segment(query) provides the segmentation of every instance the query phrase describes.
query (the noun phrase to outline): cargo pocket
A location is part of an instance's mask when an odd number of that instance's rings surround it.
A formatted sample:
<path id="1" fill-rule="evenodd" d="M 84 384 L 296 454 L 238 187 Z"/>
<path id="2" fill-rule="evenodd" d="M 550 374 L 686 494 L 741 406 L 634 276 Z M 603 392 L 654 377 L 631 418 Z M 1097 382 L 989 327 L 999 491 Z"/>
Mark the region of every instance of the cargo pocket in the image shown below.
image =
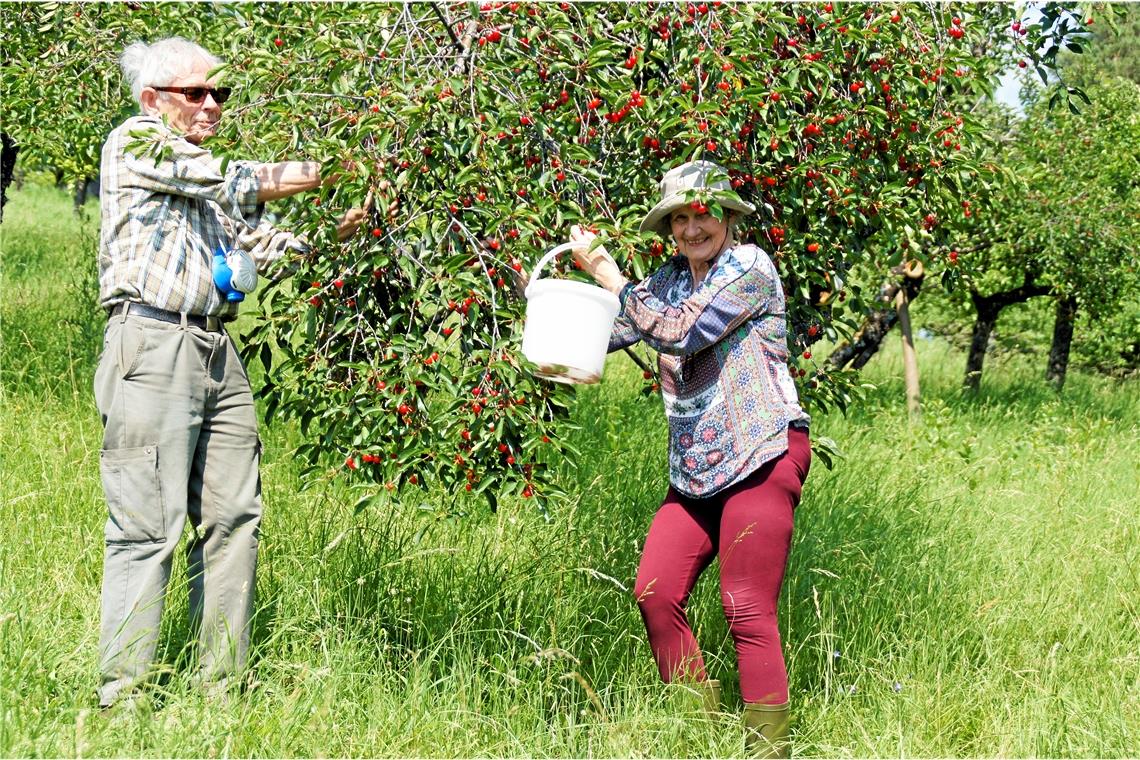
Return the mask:
<path id="1" fill-rule="evenodd" d="M 108 543 L 166 542 L 166 518 L 158 467 L 158 446 L 150 446 L 102 450 L 100 456 L 101 475 L 108 506 L 108 518 L 105 528 L 105 537 Z"/>

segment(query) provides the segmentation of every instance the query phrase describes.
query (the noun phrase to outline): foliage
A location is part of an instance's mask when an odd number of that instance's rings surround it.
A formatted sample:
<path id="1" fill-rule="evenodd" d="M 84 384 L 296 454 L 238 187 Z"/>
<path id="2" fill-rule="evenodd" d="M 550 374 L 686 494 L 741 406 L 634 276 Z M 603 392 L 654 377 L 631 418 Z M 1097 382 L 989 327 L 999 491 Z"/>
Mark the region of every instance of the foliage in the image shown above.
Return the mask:
<path id="1" fill-rule="evenodd" d="M 1092 39 L 1082 55 L 1066 53 L 1058 57 L 1057 63 L 1066 78 L 1086 86 L 1102 79 L 1122 77 L 1140 85 L 1140 50 L 1137 45 L 1140 35 L 1140 6 L 1130 3 L 1113 6 L 1114 13 L 1106 18 L 1104 23 L 1099 23 L 1092 27 Z"/>
<path id="2" fill-rule="evenodd" d="M 1090 103 L 1079 115 L 1064 109 L 1050 109 L 1043 98 L 1031 104 L 1023 120 L 994 114 L 995 130 L 1006 133 L 999 152 L 1007 170 L 986 201 L 994 210 L 963 230 L 955 244 L 963 249 L 959 259 L 970 288 L 985 293 L 1008 290 L 1030 279 L 1060 295 L 1078 295 L 1081 308 L 1102 319 L 1118 309 L 1121 297 L 1135 294 L 1140 215 L 1140 86 L 1125 79 L 1109 79 L 1089 87 Z"/>
<path id="3" fill-rule="evenodd" d="M 736 190 L 760 208 L 744 230 L 776 259 L 789 297 L 789 344 L 804 398 L 817 409 L 850 404 L 852 380 L 816 368 L 807 347 L 816 339 L 847 333 L 864 307 L 864 294 L 850 273 L 924 258 L 951 234 L 994 176 L 972 108 L 992 87 L 995 74 L 1020 45 L 1047 70 L 1052 53 L 1039 42 L 1069 35 L 1080 8 L 1051 4 L 1041 23 L 1014 23 L 1016 8 L 998 4 L 538 4 L 497 2 L 475 4 L 20 6 L 22 24 L 5 31 L 5 82 L 13 94 L 11 130 L 45 160 L 54 161 L 51 120 L 25 118 L 62 107 L 74 157 L 90 172 L 93 147 L 119 113 L 110 59 L 130 39 L 175 31 L 193 37 L 230 62 L 224 74 L 238 89 L 214 149 L 240 157 L 352 160 L 357 167 L 321 196 L 286 204 L 286 218 L 315 243 L 318 254 L 260 295 L 267 316 L 248 333 L 249 352 L 272 370 L 265 390 L 271 410 L 299 420 L 309 439 L 301 452 L 327 473 L 347 467 L 357 480 L 398 489 L 437 481 L 448 491 L 547 497 L 555 493 L 548 469 L 569 452 L 564 434 L 569 389 L 535 381 L 517 350 L 524 306 L 517 293 L 526 270 L 577 221 L 594 224 L 630 275 L 641 276 L 672 252 L 661 241 L 633 234 L 664 170 L 690 158 L 710 158 L 728 167 Z M 367 233 L 343 245 L 333 243 L 332 219 L 371 191 L 378 203 Z M 66 107 L 68 87 L 90 94 L 79 111 Z M 36 63 L 55 75 L 49 85 L 40 78 Z"/>

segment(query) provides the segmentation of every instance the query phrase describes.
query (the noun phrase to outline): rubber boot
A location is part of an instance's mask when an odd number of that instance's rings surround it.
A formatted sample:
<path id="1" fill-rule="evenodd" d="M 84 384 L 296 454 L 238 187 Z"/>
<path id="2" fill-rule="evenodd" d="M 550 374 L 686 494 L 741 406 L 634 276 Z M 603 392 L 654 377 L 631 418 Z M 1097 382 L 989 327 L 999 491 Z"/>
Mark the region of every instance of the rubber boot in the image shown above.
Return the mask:
<path id="1" fill-rule="evenodd" d="M 675 682 L 668 685 L 673 695 L 670 699 L 672 709 L 680 713 L 692 714 L 700 711 L 706 718 L 715 719 L 720 715 L 720 701 L 721 689 L 719 680 Z"/>
<path id="2" fill-rule="evenodd" d="M 786 702 L 779 705 L 768 705 L 760 703 L 750 703 L 745 705 L 743 716 L 745 731 L 745 743 L 746 755 L 755 758 L 780 758 L 785 759 L 790 757 L 789 724 L 789 704 Z"/>
<path id="3" fill-rule="evenodd" d="M 695 687 L 699 692 L 701 696 L 701 704 L 703 712 L 710 718 L 714 718 L 718 716 L 720 712 L 720 706 L 721 688 L 720 681 L 715 679 L 711 679 L 695 684 Z"/>

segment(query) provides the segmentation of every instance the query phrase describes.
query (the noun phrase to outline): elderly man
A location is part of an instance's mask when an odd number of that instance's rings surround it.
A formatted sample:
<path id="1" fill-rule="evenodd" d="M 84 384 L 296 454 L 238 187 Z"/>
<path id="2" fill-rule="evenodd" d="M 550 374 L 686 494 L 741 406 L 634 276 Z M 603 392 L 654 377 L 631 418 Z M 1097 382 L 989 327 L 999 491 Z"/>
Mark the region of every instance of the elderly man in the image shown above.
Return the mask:
<path id="1" fill-rule="evenodd" d="M 142 110 L 110 133 L 101 155 L 100 302 L 110 315 L 95 380 L 95 398 L 105 428 L 100 467 L 108 507 L 102 601 L 100 706 L 108 706 L 143 682 L 151 668 L 173 553 L 188 519 L 192 528 L 188 557 L 191 616 L 199 641 L 198 679 L 210 689 L 226 688 L 243 666 L 247 655 L 261 512 L 259 462 L 261 450 L 250 383 L 224 323 L 236 316 L 238 305 L 212 278 L 213 255 L 218 248 L 246 252 L 245 262 L 261 270 L 283 256 L 307 253 L 305 241 L 262 220 L 264 203 L 320 187 L 320 165 L 314 162 L 257 163 L 219 159 L 200 143 L 216 131 L 229 90 L 209 76 L 220 62 L 200 46 L 179 37 L 148 44 L 134 43 L 124 50 L 120 65 Z M 342 240 L 355 232 L 365 217 L 364 209 L 352 209 L 341 219 L 337 232 Z M 241 276 L 246 290 L 252 289 L 247 271 Z"/>

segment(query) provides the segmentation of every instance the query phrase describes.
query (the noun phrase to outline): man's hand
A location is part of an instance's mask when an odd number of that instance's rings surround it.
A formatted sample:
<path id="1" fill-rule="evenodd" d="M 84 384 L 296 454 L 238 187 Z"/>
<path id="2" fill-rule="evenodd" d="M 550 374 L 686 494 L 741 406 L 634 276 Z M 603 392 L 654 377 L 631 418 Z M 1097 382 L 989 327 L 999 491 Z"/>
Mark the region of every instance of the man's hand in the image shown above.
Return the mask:
<path id="1" fill-rule="evenodd" d="M 613 259 L 603 246 L 599 245 L 589 250 L 596 239 L 596 235 L 583 227 L 576 225 L 571 228 L 570 242 L 578 244 L 571 252 L 574 260 L 604 288 L 615 294 L 619 293 L 628 282 Z"/>
<path id="2" fill-rule="evenodd" d="M 363 224 L 372 208 L 373 202 L 373 195 L 370 191 L 361 207 L 352 208 L 347 211 L 337 224 L 337 241 L 343 241 L 353 236 Z"/>

